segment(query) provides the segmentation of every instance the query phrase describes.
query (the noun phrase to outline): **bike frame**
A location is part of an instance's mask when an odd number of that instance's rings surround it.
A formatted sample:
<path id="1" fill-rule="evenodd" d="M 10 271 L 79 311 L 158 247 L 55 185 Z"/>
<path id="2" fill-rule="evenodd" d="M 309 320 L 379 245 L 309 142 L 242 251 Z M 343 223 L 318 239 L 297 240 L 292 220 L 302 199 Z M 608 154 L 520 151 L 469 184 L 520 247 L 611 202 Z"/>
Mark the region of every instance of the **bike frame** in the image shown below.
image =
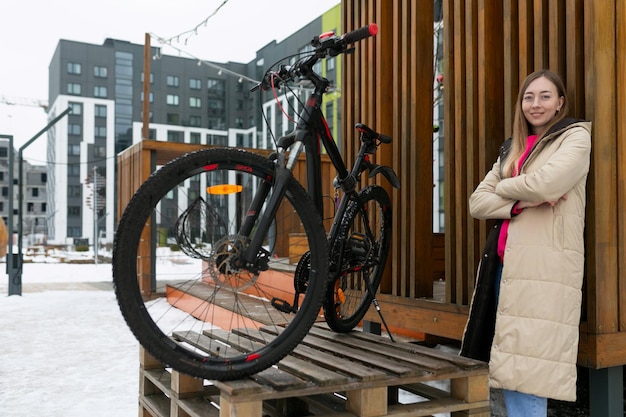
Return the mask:
<path id="1" fill-rule="evenodd" d="M 365 153 L 362 145 L 351 172 L 347 168 L 320 108 L 323 101 L 323 95 L 329 86 L 329 81 L 315 73 L 310 66 L 303 66 L 303 76 L 313 82 L 314 89 L 300 114 L 296 129 L 292 134 L 282 137 L 278 141 L 278 154 L 274 182 L 274 188 L 264 211 L 262 211 L 263 202 L 267 199 L 271 186 L 267 183 L 258 191 L 252 203 L 240 232 L 247 237 L 252 230 L 255 222 L 260 214 L 257 230 L 262 231 L 268 230 L 286 191 L 286 185 L 299 156 L 304 150 L 305 154 L 307 181 L 307 191 L 311 197 L 319 213 L 323 214 L 323 203 L 322 186 L 320 182 L 321 172 L 321 144 L 326 151 L 337 173 L 338 184 L 344 192 L 337 208 L 333 223 L 328 234 L 328 240 L 333 241 L 336 237 L 340 221 L 349 201 L 357 198 L 355 187 L 359 168 Z M 249 268 L 252 264 L 258 270 L 257 257 L 262 244 L 264 233 L 256 233 L 248 247 L 243 254 L 243 260 Z M 289 149 L 288 160 L 286 154 Z"/>

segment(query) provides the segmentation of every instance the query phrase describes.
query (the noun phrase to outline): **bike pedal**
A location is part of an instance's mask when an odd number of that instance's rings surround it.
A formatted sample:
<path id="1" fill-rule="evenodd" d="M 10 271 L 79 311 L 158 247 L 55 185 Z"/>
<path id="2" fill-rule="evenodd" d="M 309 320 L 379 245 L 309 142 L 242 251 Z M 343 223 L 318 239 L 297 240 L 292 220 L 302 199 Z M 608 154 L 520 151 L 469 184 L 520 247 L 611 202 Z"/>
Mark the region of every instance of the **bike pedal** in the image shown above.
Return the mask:
<path id="1" fill-rule="evenodd" d="M 278 310 L 282 312 L 290 314 L 290 313 L 294 313 L 295 311 L 294 307 L 286 301 L 281 299 L 275 298 L 274 297 L 271 301 L 271 305 Z"/>

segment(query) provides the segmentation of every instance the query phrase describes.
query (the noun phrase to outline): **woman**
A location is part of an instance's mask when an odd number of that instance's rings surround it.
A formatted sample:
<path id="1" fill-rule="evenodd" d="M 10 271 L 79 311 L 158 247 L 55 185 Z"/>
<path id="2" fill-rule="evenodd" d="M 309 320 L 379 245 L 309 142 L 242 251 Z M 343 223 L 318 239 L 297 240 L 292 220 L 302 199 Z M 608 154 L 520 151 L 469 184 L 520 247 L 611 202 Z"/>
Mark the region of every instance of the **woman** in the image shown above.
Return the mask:
<path id="1" fill-rule="evenodd" d="M 491 387 L 503 389 L 508 417 L 547 416 L 547 398 L 571 401 L 576 399 L 576 366 L 581 305 L 581 291 L 584 268 L 584 240 L 585 190 L 590 158 L 591 142 L 590 138 L 591 126 L 589 122 L 567 118 L 568 103 L 563 83 L 557 74 L 544 70 L 531 73 L 521 85 L 516 104 L 512 140 L 471 196 L 469 202 L 471 216 L 478 219 L 502 219 L 494 243 L 498 248 L 493 276 L 485 276 L 481 262 L 476 289 L 484 279 L 494 279 L 495 328 L 489 354 Z M 470 313 L 463 343 L 490 324 L 473 319 Z M 477 309 L 480 298 L 475 292 L 471 310 Z"/>

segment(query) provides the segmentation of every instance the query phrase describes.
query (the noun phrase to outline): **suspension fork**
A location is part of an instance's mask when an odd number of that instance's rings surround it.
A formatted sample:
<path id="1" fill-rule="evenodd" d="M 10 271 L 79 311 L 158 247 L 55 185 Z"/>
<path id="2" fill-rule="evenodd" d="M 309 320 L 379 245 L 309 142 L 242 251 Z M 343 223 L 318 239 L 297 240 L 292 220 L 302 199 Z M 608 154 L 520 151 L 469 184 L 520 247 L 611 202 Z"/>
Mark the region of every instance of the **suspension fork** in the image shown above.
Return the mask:
<path id="1" fill-rule="evenodd" d="M 294 144 L 285 167 L 280 162 L 275 164 L 274 171 L 273 187 L 269 182 L 265 181 L 261 184 L 254 197 L 241 228 L 240 233 L 244 236 L 249 236 L 256 224 L 256 231 L 250 243 L 244 250 L 241 257 L 244 265 L 256 265 L 257 256 L 263 244 L 266 235 L 285 195 L 289 183 L 292 175 L 292 171 L 299 154 L 302 152 L 302 142 L 298 141 Z M 265 209 L 261 212 L 264 203 L 267 199 L 270 192 L 272 193 L 267 202 Z M 283 161 L 284 153 L 279 154 L 279 161 Z"/>

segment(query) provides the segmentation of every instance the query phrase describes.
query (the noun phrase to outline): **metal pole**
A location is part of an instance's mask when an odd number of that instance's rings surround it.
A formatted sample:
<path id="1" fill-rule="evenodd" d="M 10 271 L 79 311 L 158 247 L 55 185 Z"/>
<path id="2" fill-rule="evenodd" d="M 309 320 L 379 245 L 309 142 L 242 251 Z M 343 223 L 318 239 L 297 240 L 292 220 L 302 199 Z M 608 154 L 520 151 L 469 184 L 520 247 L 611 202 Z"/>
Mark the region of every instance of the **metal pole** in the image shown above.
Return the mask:
<path id="1" fill-rule="evenodd" d="M 18 267 L 13 266 L 15 273 L 14 277 L 10 280 L 13 281 L 14 292 L 12 292 L 10 281 L 9 295 L 21 295 L 22 283 L 22 239 L 23 229 L 22 225 L 23 221 L 23 165 L 23 151 L 38 138 L 46 132 L 61 119 L 71 112 L 71 107 L 69 107 L 51 121 L 28 141 L 19 148 L 18 157 L 19 155 L 18 190 L 18 241 L 17 239 L 18 249 L 17 261 Z M 13 185 L 12 174 L 12 168 L 9 175 L 10 176 L 11 186 Z"/>
<path id="2" fill-rule="evenodd" d="M 92 182 L 93 202 L 92 200 L 93 208 L 94 234 L 94 262 L 96 266 L 98 263 L 98 214 L 97 216 L 98 208 L 98 184 L 97 186 L 98 178 L 97 168 L 96 166 L 93 167 Z"/>

